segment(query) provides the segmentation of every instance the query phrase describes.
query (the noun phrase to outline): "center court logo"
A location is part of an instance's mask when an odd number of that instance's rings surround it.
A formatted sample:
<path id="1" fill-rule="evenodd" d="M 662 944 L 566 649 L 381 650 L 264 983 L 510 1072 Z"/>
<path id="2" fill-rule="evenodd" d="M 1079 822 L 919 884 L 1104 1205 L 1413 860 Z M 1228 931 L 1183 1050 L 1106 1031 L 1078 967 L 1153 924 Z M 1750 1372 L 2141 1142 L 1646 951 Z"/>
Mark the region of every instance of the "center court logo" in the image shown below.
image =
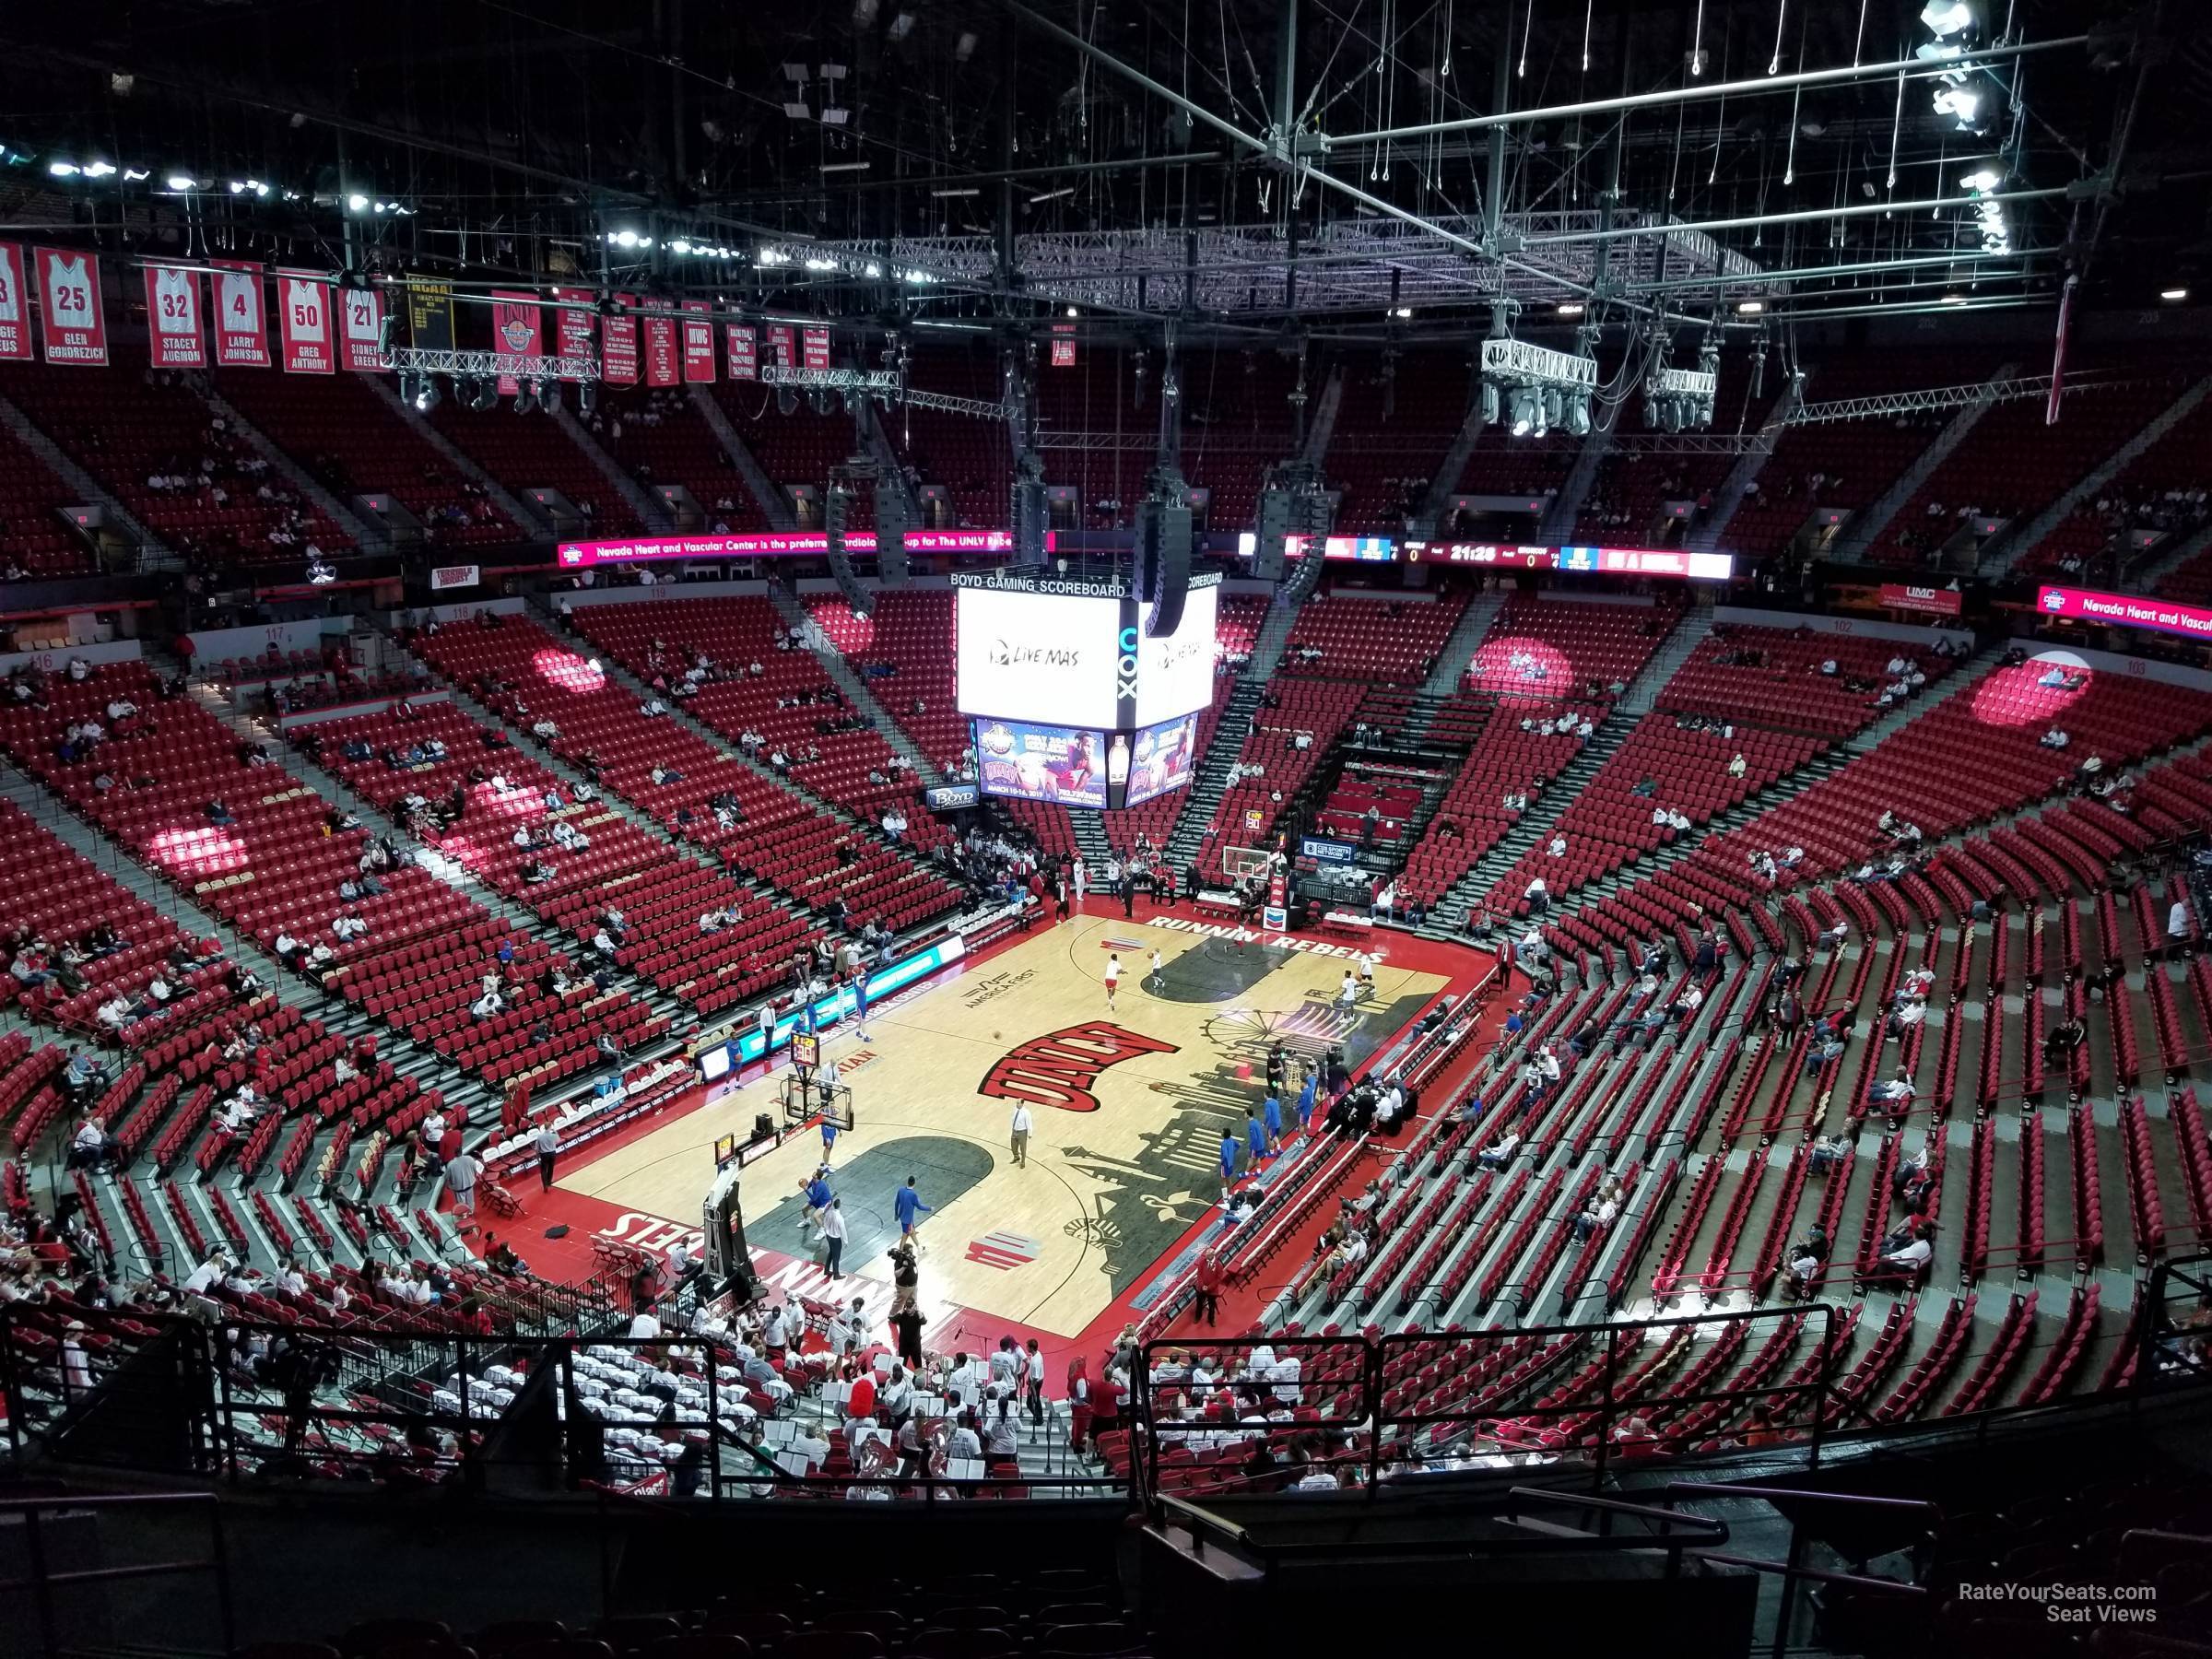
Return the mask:
<path id="1" fill-rule="evenodd" d="M 1124 1061 L 1148 1054 L 1179 1053 L 1179 1045 L 1139 1035 L 1107 1021 L 1087 1021 L 1026 1041 L 994 1065 L 977 1088 L 982 1097 L 1087 1112 L 1098 1110 L 1100 1102 L 1092 1090 L 1103 1071 Z"/>

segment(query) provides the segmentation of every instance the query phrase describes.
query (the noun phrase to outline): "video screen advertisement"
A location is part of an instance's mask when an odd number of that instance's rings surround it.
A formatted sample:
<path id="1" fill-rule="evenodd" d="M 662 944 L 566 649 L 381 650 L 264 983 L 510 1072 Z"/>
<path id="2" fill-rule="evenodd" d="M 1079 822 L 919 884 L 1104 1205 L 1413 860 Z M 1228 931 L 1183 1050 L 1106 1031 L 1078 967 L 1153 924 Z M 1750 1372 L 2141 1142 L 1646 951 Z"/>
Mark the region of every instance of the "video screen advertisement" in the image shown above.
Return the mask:
<path id="1" fill-rule="evenodd" d="M 1132 806 L 1192 783 L 1196 759 L 1198 714 L 1194 712 L 1139 730 L 1135 735 L 1124 804 Z"/>
<path id="2" fill-rule="evenodd" d="M 1108 741 L 1103 731 L 980 718 L 972 723 L 979 783 L 983 793 L 1062 806 L 1104 809 L 1109 803 Z"/>
<path id="3" fill-rule="evenodd" d="M 1203 709 L 1210 702 L 1215 665 L 1218 585 L 1194 579 L 1175 633 L 1161 639 L 1148 634 L 1149 608 L 1120 588 L 1047 579 L 994 577 L 956 582 L 957 704 L 960 712 L 975 717 L 1125 734 Z"/>

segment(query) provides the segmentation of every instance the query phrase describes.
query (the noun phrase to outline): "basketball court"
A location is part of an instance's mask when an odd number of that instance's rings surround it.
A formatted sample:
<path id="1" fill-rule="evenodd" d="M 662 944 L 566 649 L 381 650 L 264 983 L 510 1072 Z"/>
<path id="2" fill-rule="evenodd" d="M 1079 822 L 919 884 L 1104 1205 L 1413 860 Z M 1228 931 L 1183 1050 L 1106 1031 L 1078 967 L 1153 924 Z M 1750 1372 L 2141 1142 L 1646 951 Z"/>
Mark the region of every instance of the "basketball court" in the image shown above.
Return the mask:
<path id="1" fill-rule="evenodd" d="M 920 1225 L 924 1306 L 957 1306 L 1042 1333 L 1075 1336 L 1139 1283 L 1219 1198 L 1219 1145 L 1225 1126 L 1243 1139 L 1246 1109 L 1262 1102 L 1269 1046 L 1319 1058 L 1336 1046 L 1355 1070 L 1451 983 L 1447 974 L 1395 965 L 1388 939 L 1371 992 L 1347 1009 L 1338 1000 L 1348 956 L 1292 947 L 1272 933 L 1243 942 L 1094 913 L 1045 928 L 874 1011 L 865 1042 L 851 1030 L 824 1034 L 823 1061 L 851 1090 L 855 1126 L 836 1138 L 830 1179 L 849 1226 L 843 1269 L 878 1282 L 890 1277 L 884 1255 L 897 1237 L 893 1195 L 911 1175 L 928 1211 Z M 727 1090 L 705 1105 L 562 1173 L 559 1187 L 620 1209 L 696 1226 L 720 1135 L 749 1136 L 758 1112 L 783 1121 L 781 1072 Z M 821 1158 L 819 1133 L 808 1125 L 746 1165 L 740 1194 L 750 1244 L 795 1258 L 818 1253 L 801 1227 L 801 1187 Z M 1015 1165 L 1008 1133 L 1017 1100 L 1028 1103 L 1033 1122 L 1026 1166 Z M 1112 1008 L 1103 988 L 1108 960 L 1118 952 L 1123 973 Z M 1163 957 L 1159 977 L 1147 978 L 1152 948 Z"/>

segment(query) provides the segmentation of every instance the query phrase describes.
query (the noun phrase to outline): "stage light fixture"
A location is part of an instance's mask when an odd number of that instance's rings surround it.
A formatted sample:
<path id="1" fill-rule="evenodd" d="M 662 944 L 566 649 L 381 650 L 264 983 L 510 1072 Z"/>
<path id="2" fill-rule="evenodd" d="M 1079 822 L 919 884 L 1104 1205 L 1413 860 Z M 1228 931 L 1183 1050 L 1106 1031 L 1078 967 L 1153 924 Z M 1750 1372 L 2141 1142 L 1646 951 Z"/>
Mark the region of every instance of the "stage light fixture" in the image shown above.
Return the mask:
<path id="1" fill-rule="evenodd" d="M 578 409 L 580 414 L 587 419 L 598 411 L 600 400 L 598 382 L 587 380 L 579 382 L 577 392 Z"/>
<path id="2" fill-rule="evenodd" d="M 2161 300 L 2168 303 L 2180 303 L 2187 300 L 2190 290 L 2185 287 L 2175 286 L 2160 289 L 2159 296 Z"/>
<path id="3" fill-rule="evenodd" d="M 1587 392 L 1577 392 L 1571 396 L 1568 402 L 1566 415 L 1566 428 L 1571 436 L 1586 437 L 1592 429 L 1591 397 Z"/>
<path id="4" fill-rule="evenodd" d="M 347 206 L 349 211 L 358 214 L 369 210 L 371 197 L 357 192 L 348 194 L 347 198 Z"/>
<path id="5" fill-rule="evenodd" d="M 519 382 L 513 395 L 512 409 L 518 415 L 527 415 L 536 410 L 537 403 L 531 382 Z"/>
<path id="6" fill-rule="evenodd" d="M 1535 388 L 1522 387 L 1512 390 L 1510 401 L 1510 429 L 1513 437 L 1527 436 L 1535 430 L 1542 411 L 1540 396 Z"/>
<path id="7" fill-rule="evenodd" d="M 1486 380 L 1480 385 L 1481 411 L 1481 424 L 1490 426 L 1498 424 L 1501 412 L 1501 400 L 1500 389 L 1496 384 Z"/>
<path id="8" fill-rule="evenodd" d="M 171 174 L 165 180 L 168 189 L 177 192 L 188 192 L 194 189 L 196 182 L 192 176 L 179 174 Z"/>
<path id="9" fill-rule="evenodd" d="M 1971 0 L 1926 0 L 1920 16 L 1921 23 L 1939 39 L 1971 30 L 1979 25 L 1979 11 Z"/>
<path id="10" fill-rule="evenodd" d="M 1539 406 L 1541 419 L 1537 435 L 1541 435 L 1562 423 L 1564 406 L 1561 394 L 1557 388 L 1546 387 L 1541 394 Z"/>
<path id="11" fill-rule="evenodd" d="M 440 391 L 433 375 L 424 374 L 418 377 L 414 402 L 414 406 L 418 412 L 426 414 L 436 406 L 440 399 Z"/>
<path id="12" fill-rule="evenodd" d="M 540 379 L 531 382 L 540 407 L 548 415 L 557 414 L 560 409 L 562 396 L 559 381 L 556 379 Z"/>

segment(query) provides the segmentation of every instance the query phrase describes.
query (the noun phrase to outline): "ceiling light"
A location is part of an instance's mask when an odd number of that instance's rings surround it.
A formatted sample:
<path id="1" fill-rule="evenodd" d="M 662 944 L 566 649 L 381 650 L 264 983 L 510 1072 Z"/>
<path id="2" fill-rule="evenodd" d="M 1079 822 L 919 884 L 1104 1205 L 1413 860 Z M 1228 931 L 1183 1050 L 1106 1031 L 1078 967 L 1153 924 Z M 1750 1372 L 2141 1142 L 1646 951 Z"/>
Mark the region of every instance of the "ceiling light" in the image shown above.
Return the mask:
<path id="1" fill-rule="evenodd" d="M 80 171 L 75 163 L 65 160 L 56 160 L 49 164 L 48 170 L 51 175 L 57 177 L 68 177 L 76 175 Z"/>
<path id="2" fill-rule="evenodd" d="M 977 196 L 980 193 L 976 187 L 956 187 L 933 190 L 930 194 L 934 199 L 959 198 L 968 198 Z"/>
<path id="3" fill-rule="evenodd" d="M 1941 39 L 1971 29 L 1978 23 L 1977 10 L 1971 0 L 1927 0 L 1921 12 L 1921 23 Z"/>
<path id="4" fill-rule="evenodd" d="M 1937 113 L 1947 113 L 1956 117 L 1961 128 L 1971 126 L 1979 112 L 1981 102 L 1981 93 L 1967 88 L 1945 88 L 1936 94 L 1933 107 Z"/>
<path id="5" fill-rule="evenodd" d="M 126 182 L 143 182 L 150 177 L 150 173 L 145 170 L 126 168 L 124 171 L 124 178 Z"/>
<path id="6" fill-rule="evenodd" d="M 1404 320 L 1410 319 L 1413 314 L 1412 307 L 1401 306 L 1393 309 L 1391 315 L 1397 319 Z"/>
<path id="7" fill-rule="evenodd" d="M 808 256 L 803 263 L 806 269 L 811 272 L 825 273 L 836 270 L 838 265 L 834 260 L 818 256 Z"/>
<path id="8" fill-rule="evenodd" d="M 1070 305 L 1065 310 L 1065 316 L 1070 319 L 1077 319 L 1079 314 L 1077 307 Z"/>
<path id="9" fill-rule="evenodd" d="M 1030 198 L 1030 205 L 1034 206 L 1072 195 L 1074 192 L 1074 187 L 1068 186 L 1034 195 Z"/>
<path id="10" fill-rule="evenodd" d="M 1986 193 L 1994 191 L 2002 182 L 2002 176 L 1993 169 L 1983 168 L 1960 178 L 1959 182 L 1961 188 L 1977 193 Z"/>
<path id="11" fill-rule="evenodd" d="M 2174 303 L 2185 301 L 2189 296 L 2189 289 L 2184 287 L 2173 287 L 2160 290 L 2159 297 L 2164 302 Z"/>
<path id="12" fill-rule="evenodd" d="M 168 188 L 172 191 L 186 192 L 193 190 L 195 186 L 195 180 L 190 176 L 180 174 L 172 174 L 168 176 L 165 182 Z"/>
<path id="13" fill-rule="evenodd" d="M 869 262 L 864 268 L 864 275 L 869 278 L 879 278 L 882 274 L 881 266 L 874 262 Z"/>
<path id="14" fill-rule="evenodd" d="M 233 180 L 229 182 L 228 187 L 230 194 L 242 194 L 247 187 L 244 182 Z"/>
<path id="15" fill-rule="evenodd" d="M 1763 300 L 1749 299 L 1738 302 L 1735 308 L 1738 314 L 1754 315 L 1763 312 L 1765 306 Z"/>
<path id="16" fill-rule="evenodd" d="M 357 214 L 369 210 L 371 198 L 358 192 L 347 194 L 347 205 L 348 210 Z"/>
<path id="17" fill-rule="evenodd" d="M 1576 301 L 1560 302 L 1556 309 L 1556 314 L 1562 317 L 1579 317 L 1584 315 L 1586 308 L 1582 302 Z"/>
<path id="18" fill-rule="evenodd" d="M 821 164 L 818 171 L 825 174 L 864 172 L 869 171 L 872 165 L 869 160 L 856 160 Z M 832 112 L 825 111 L 824 121 L 830 121 Z"/>
<path id="19" fill-rule="evenodd" d="M 979 42 L 977 35 L 969 31 L 963 31 L 956 42 L 955 54 L 956 62 L 964 63 L 969 61 Z"/>
<path id="20" fill-rule="evenodd" d="M 85 165 L 83 171 L 88 178 L 100 178 L 112 175 L 117 170 L 112 164 L 99 160 Z"/>

